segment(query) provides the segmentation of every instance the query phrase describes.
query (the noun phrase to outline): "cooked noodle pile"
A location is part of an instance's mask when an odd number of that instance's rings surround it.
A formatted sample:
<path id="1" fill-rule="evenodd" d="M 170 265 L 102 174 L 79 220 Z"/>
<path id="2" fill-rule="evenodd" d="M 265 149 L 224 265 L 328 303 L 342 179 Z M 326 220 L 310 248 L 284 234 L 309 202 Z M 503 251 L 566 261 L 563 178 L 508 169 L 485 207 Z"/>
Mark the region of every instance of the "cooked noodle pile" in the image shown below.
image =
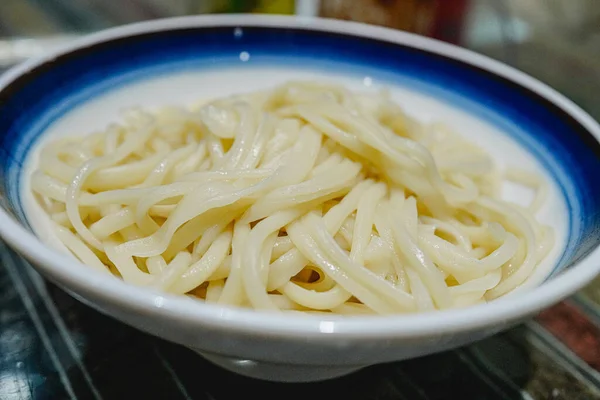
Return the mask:
<path id="1" fill-rule="evenodd" d="M 121 122 L 94 134 L 60 139 L 44 146 L 31 182 L 34 192 L 51 220 L 59 239 L 80 261 L 98 270 L 115 274 L 131 284 L 194 296 L 207 302 L 266 310 L 283 310 L 299 312 L 369 313 L 390 314 L 462 307 L 495 299 L 525 282 L 553 245 L 553 230 L 534 219 L 547 194 L 542 180 L 523 172 L 499 171 L 488 154 L 442 125 L 416 123 L 385 93 L 353 93 L 342 87 L 311 82 L 291 82 L 271 90 L 222 98 L 189 108 L 166 108 L 156 111 L 128 110 Z M 501 181 L 512 180 L 535 189 L 536 195 L 530 206 L 524 207 L 500 200 Z"/>

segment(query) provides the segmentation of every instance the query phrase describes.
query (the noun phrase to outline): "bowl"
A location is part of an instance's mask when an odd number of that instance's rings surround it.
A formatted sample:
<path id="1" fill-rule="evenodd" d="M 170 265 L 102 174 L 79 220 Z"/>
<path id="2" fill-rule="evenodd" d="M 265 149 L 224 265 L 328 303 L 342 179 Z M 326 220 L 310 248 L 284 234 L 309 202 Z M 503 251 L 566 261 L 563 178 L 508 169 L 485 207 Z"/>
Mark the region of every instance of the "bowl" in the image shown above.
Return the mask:
<path id="1" fill-rule="evenodd" d="M 336 377 L 376 364 L 417 357 L 470 343 L 518 324 L 583 287 L 600 272 L 600 187 L 599 183 L 600 127 L 592 118 L 565 97 L 531 77 L 491 59 L 451 45 L 394 30 L 341 21 L 276 16 L 222 15 L 166 19 L 124 26 L 87 36 L 58 51 L 15 67 L 0 78 L 1 191 L 0 234 L 9 245 L 29 260 L 43 276 L 92 308 L 143 331 L 188 347 L 219 366 L 244 375 L 274 381 L 314 381 Z M 489 303 L 460 309 L 390 316 L 303 316 L 218 306 L 126 284 L 118 278 L 94 271 L 58 248 L 52 235 L 48 234 L 31 198 L 28 179 L 41 141 L 63 134 L 88 133 L 116 119 L 120 110 L 129 107 L 185 103 L 208 97 L 269 87 L 289 79 L 317 79 L 339 82 L 354 88 L 389 87 L 395 99 L 416 119 L 440 119 L 490 151 L 499 162 L 542 171 L 552 184 L 549 204 L 539 216 L 557 230 L 557 243 L 549 259 L 526 283 L 509 294 Z M 507 189 L 517 200 L 521 194 Z"/>

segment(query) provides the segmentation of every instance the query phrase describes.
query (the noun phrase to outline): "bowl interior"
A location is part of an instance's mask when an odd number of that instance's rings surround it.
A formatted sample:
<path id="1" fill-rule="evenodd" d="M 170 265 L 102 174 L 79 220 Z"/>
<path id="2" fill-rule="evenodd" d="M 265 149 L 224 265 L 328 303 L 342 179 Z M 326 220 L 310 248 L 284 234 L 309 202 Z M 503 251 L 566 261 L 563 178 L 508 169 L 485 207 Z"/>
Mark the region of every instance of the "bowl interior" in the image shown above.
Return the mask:
<path id="1" fill-rule="evenodd" d="M 352 89 L 367 90 L 390 88 L 394 98 L 407 112 L 423 121 L 440 121 L 487 149 L 501 165 L 518 167 L 542 173 L 550 183 L 549 200 L 537 217 L 555 228 L 557 245 L 527 283 L 533 285 L 568 268 L 595 248 L 600 240 L 600 191 L 595 173 L 600 166 L 598 138 L 570 113 L 560 97 L 549 99 L 547 93 L 540 93 L 536 82 L 514 71 L 493 64 L 496 73 L 482 67 L 488 62 L 466 52 L 457 59 L 442 45 L 406 35 L 397 36 L 396 43 L 360 36 L 360 28 L 323 31 L 297 26 L 242 24 L 238 22 L 217 26 L 204 25 L 179 27 L 167 23 L 147 31 L 142 28 L 101 36 L 32 68 L 6 78 L 0 94 L 1 174 L 5 203 L 3 207 L 43 241 L 61 250 L 61 245 L 49 231 L 30 193 L 28 176 L 36 164 L 40 143 L 61 135 L 88 134 L 118 119 L 121 110 L 132 107 L 151 107 L 169 104 L 188 104 L 200 100 L 240 92 L 267 88 L 290 79 L 311 79 L 340 82 Z M 507 184 L 504 191 L 506 198 L 519 202 L 527 201 L 529 194 Z M 518 84 L 514 80 L 529 83 L 529 88 Z"/>

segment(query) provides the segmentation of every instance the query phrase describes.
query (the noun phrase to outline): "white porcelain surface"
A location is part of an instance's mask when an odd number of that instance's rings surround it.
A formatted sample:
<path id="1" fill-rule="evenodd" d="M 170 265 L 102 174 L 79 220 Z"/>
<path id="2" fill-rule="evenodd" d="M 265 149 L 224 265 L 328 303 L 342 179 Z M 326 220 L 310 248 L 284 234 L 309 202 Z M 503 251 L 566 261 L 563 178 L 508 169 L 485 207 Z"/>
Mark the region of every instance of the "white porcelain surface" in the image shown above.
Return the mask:
<path id="1" fill-rule="evenodd" d="M 307 365 L 271 363 L 230 357 L 216 355 L 192 349 L 211 362 L 225 369 L 247 377 L 278 382 L 288 382 L 292 383 L 311 382 L 326 380 L 339 377 L 353 373 L 365 367 L 343 366 L 343 367 L 327 365 Z"/>

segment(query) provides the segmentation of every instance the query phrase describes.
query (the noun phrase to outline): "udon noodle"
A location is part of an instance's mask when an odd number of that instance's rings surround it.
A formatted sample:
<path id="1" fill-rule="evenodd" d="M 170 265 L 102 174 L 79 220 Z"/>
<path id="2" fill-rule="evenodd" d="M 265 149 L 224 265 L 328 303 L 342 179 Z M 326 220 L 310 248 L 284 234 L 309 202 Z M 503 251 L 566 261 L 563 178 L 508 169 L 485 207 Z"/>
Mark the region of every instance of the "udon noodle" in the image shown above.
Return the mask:
<path id="1" fill-rule="evenodd" d="M 515 289 L 529 277 L 553 245 L 553 230 L 537 222 L 535 215 L 547 196 L 543 179 L 522 171 L 501 171 L 488 154 L 441 123 L 418 123 L 393 102 L 387 92 L 356 93 L 338 86 L 313 82 L 290 82 L 269 90 L 220 98 L 189 107 L 167 107 L 152 111 L 137 109 L 125 112 L 120 122 L 94 134 L 56 139 L 42 148 L 38 168 L 31 177 L 32 188 L 65 247 L 83 263 L 99 271 L 111 273 L 129 283 L 178 294 L 187 294 L 206 302 L 265 310 L 351 314 L 374 313 L 405 313 L 461 307 L 492 300 Z M 535 199 L 527 206 L 510 203 L 501 198 L 501 185 L 507 179 L 534 189 Z"/>

